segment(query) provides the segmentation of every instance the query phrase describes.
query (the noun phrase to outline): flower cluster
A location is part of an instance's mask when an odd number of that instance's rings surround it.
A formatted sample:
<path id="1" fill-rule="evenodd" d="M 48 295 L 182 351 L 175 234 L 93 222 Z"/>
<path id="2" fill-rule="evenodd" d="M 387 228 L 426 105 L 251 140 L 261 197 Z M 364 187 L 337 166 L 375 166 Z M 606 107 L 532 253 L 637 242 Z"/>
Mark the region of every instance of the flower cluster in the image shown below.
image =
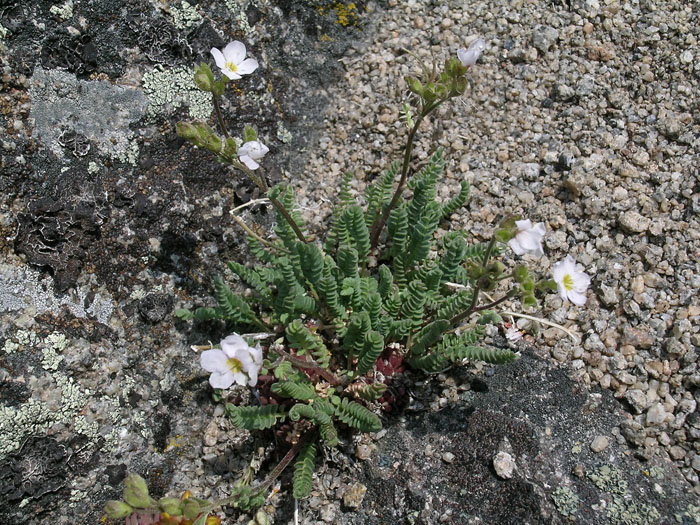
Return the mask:
<path id="1" fill-rule="evenodd" d="M 253 73 L 260 66 L 254 58 L 246 58 L 247 51 L 245 45 L 239 41 L 232 41 L 221 50 L 213 47 L 210 51 L 218 67 L 227 80 L 239 80 L 244 75 Z M 237 149 L 237 154 L 241 163 L 251 170 L 255 170 L 259 168 L 258 162 L 265 154 L 269 152 L 269 148 L 260 141 L 256 140 L 247 140 Z M 207 91 L 212 91 L 215 96 L 219 94 L 214 87 L 216 83 L 209 67 L 203 64 L 196 73 L 196 79 L 199 87 Z"/>

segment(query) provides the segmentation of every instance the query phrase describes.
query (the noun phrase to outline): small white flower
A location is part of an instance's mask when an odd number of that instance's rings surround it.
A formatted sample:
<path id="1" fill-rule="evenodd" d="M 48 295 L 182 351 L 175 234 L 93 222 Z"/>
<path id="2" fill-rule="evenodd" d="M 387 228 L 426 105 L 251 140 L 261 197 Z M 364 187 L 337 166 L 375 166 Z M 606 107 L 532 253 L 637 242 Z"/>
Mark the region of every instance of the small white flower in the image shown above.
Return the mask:
<path id="1" fill-rule="evenodd" d="M 237 153 L 241 162 L 243 162 L 250 170 L 255 170 L 260 166 L 256 161 L 262 158 L 265 154 L 269 152 L 269 148 L 259 141 L 250 141 L 245 143 L 238 149 Z"/>
<path id="2" fill-rule="evenodd" d="M 482 38 L 478 38 L 471 43 L 468 49 L 463 48 L 458 50 L 457 54 L 459 59 L 464 66 L 473 66 L 485 48 L 486 44 Z"/>
<path id="3" fill-rule="evenodd" d="M 511 325 L 505 332 L 505 336 L 508 341 L 515 342 L 523 338 L 523 333 L 515 325 Z"/>
<path id="4" fill-rule="evenodd" d="M 213 388 L 227 389 L 235 382 L 240 385 L 256 386 L 259 371 L 262 366 L 262 350 L 259 344 L 255 347 L 250 347 L 242 337 L 234 333 L 220 342 L 221 349 L 213 349 L 202 352 L 200 359 L 201 366 L 211 374 L 209 381 Z"/>
<path id="5" fill-rule="evenodd" d="M 543 223 L 538 223 L 533 226 L 530 220 L 526 219 L 527 220 L 515 221 L 518 231 L 515 237 L 508 242 L 508 244 L 518 256 L 526 254 L 538 257 L 543 256 L 542 239 L 547 231 Z"/>
<path id="6" fill-rule="evenodd" d="M 246 49 L 244 44 L 239 41 L 232 41 L 222 51 L 216 48 L 212 48 L 210 52 L 213 56 L 217 65 L 225 76 L 232 80 L 240 79 L 245 74 L 249 74 L 255 71 L 258 67 L 258 62 L 254 59 L 250 58 L 246 59 Z"/>
<path id="7" fill-rule="evenodd" d="M 553 278 L 557 285 L 560 296 L 565 300 L 569 300 L 576 305 L 581 306 L 585 303 L 587 299 L 585 293 L 590 283 L 591 279 L 587 274 L 583 272 L 583 266 L 576 264 L 575 260 L 569 254 L 563 261 L 555 263 L 553 267 Z"/>

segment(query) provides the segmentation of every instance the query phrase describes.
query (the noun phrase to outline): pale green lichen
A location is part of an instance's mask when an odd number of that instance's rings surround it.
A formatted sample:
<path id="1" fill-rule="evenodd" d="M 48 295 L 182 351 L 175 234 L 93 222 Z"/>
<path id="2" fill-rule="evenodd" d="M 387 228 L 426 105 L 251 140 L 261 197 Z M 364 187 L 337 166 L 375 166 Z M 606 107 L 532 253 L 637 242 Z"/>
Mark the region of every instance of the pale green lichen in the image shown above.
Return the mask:
<path id="1" fill-rule="evenodd" d="M 283 124 L 280 121 L 278 124 L 277 137 L 281 142 L 286 143 L 284 144 L 289 143 L 292 139 L 292 135 L 290 131 L 285 128 Z"/>
<path id="2" fill-rule="evenodd" d="M 603 465 L 586 475 L 599 489 L 610 493 L 622 495 L 627 491 L 627 482 L 618 470 L 607 465 Z"/>
<path id="3" fill-rule="evenodd" d="M 650 525 L 658 523 L 660 515 L 657 509 L 649 504 L 635 501 L 627 491 L 628 486 L 626 481 L 618 470 L 607 465 L 603 465 L 586 475 L 599 489 L 611 495 L 613 500 L 606 507 L 606 514 L 612 525 Z"/>
<path id="4" fill-rule="evenodd" d="M 580 442 L 576 442 L 573 446 L 571 450 L 571 453 L 574 454 L 580 454 L 582 450 L 582 447 Z"/>
<path id="5" fill-rule="evenodd" d="M 73 17 L 73 6 L 74 8 L 73 0 L 67 0 L 64 4 L 59 6 L 55 5 L 49 9 L 51 13 L 57 16 L 64 21 L 69 19 Z"/>
<path id="6" fill-rule="evenodd" d="M 53 371 L 57 370 L 59 365 L 64 358 L 64 357 L 58 353 L 62 351 L 68 346 L 68 341 L 64 335 L 58 332 L 54 332 L 45 339 L 44 343 L 45 347 L 41 349 L 43 357 L 41 363 L 43 368 L 49 371 Z"/>
<path id="7" fill-rule="evenodd" d="M 115 156 L 119 161 L 135 166 L 138 160 L 139 153 L 139 149 L 138 145 L 135 140 L 130 140 L 127 147 L 122 151 L 117 153 Z"/>
<path id="8" fill-rule="evenodd" d="M 4 352 L 8 354 L 15 352 L 20 348 L 20 345 L 10 339 L 7 339 L 3 347 Z"/>
<path id="9" fill-rule="evenodd" d="M 573 516 L 578 510 L 579 503 L 580 501 L 577 495 L 568 487 L 559 487 L 552 493 L 552 500 L 560 513 L 565 516 Z"/>
<path id="10" fill-rule="evenodd" d="M 87 170 L 89 174 L 94 174 L 98 172 L 99 172 L 99 167 L 94 161 L 90 161 Z"/>
<path id="11" fill-rule="evenodd" d="M 678 523 L 689 523 L 688 520 L 692 519 L 696 524 L 700 524 L 700 506 L 689 504 L 685 512 L 681 514 L 676 514 L 675 518 Z"/>
<path id="12" fill-rule="evenodd" d="M 7 35 L 8 31 L 5 27 L 0 24 L 0 40 L 4 39 Z"/>
<path id="13" fill-rule="evenodd" d="M 171 14 L 175 27 L 182 30 L 190 28 L 200 22 L 202 18 L 196 8 L 186 1 L 183 0 L 180 7 L 171 7 Z"/>
<path id="14" fill-rule="evenodd" d="M 165 113 L 169 110 L 184 106 L 188 107 L 189 116 L 194 119 L 207 119 L 213 111 L 212 97 L 211 93 L 200 91 L 194 83 L 193 72 L 189 69 L 182 66 L 170 69 L 165 69 L 157 66 L 152 72 L 144 74 L 142 84 L 149 103 L 147 112 L 151 117 Z"/>

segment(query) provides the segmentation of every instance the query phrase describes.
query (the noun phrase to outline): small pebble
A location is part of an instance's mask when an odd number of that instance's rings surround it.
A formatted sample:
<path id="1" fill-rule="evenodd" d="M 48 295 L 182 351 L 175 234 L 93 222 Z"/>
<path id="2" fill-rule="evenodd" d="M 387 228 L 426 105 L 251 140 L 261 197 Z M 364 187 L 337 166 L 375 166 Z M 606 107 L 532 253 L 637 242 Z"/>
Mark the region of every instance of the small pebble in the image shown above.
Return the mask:
<path id="1" fill-rule="evenodd" d="M 590 445 L 591 450 L 596 453 L 600 453 L 607 448 L 609 444 L 609 440 L 606 436 L 598 435 L 593 440 Z"/>
<path id="2" fill-rule="evenodd" d="M 498 452 L 494 458 L 493 463 L 494 468 L 498 476 L 503 479 L 512 479 L 515 466 L 515 461 L 509 453 L 505 452 Z"/>

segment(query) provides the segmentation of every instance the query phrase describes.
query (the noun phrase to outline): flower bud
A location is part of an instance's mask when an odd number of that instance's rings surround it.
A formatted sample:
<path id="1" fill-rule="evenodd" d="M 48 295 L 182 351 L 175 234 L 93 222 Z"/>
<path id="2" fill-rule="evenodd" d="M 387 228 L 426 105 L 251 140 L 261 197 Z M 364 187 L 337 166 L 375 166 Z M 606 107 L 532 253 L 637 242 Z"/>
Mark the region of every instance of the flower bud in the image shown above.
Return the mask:
<path id="1" fill-rule="evenodd" d="M 495 288 L 495 283 L 490 276 L 485 275 L 477 280 L 477 285 L 481 290 L 486 291 L 490 291 Z"/>
<path id="2" fill-rule="evenodd" d="M 186 122 L 178 122 L 176 125 L 176 131 L 177 135 L 187 140 L 192 140 L 200 136 L 199 135 L 197 128 L 191 124 Z"/>
<path id="3" fill-rule="evenodd" d="M 486 266 L 486 271 L 492 278 L 496 278 L 500 276 L 503 272 L 505 268 L 503 264 L 498 261 L 492 261 Z"/>
<path id="4" fill-rule="evenodd" d="M 406 77 L 406 81 L 410 90 L 414 93 L 422 97 L 424 90 L 423 86 L 417 78 L 413 77 Z"/>
<path id="5" fill-rule="evenodd" d="M 205 147 L 214 153 L 219 153 L 222 151 L 223 145 L 221 138 L 215 134 L 210 134 L 206 139 L 204 143 L 204 147 Z"/>
<path id="6" fill-rule="evenodd" d="M 106 502 L 104 509 L 106 516 L 110 519 L 119 519 L 127 517 L 133 512 L 133 508 L 128 504 L 121 501 L 111 500 Z"/>
<path id="7" fill-rule="evenodd" d="M 519 283 L 523 283 L 527 278 L 529 274 L 527 267 L 523 265 L 517 265 L 512 272 L 512 276 L 515 281 Z"/>
<path id="8" fill-rule="evenodd" d="M 534 291 L 535 287 L 534 282 L 532 278 L 528 277 L 521 284 L 520 282 L 521 289 L 525 292 L 532 294 Z"/>
<path id="9" fill-rule="evenodd" d="M 470 279 L 475 280 L 479 279 L 483 275 L 483 270 L 482 266 L 477 263 L 473 260 L 467 261 L 466 269 L 467 275 Z"/>
<path id="10" fill-rule="evenodd" d="M 208 65 L 204 63 L 202 63 L 195 68 L 195 73 L 194 77 L 195 83 L 199 89 L 203 91 L 210 92 L 214 89 L 214 83 L 215 83 L 212 71 Z"/>
<path id="11" fill-rule="evenodd" d="M 148 508 L 153 504 L 153 500 L 149 497 L 148 488 L 146 482 L 142 477 L 136 474 L 131 474 L 124 482 L 125 487 L 124 492 L 124 500 L 133 507 L 138 508 Z"/>
<path id="12" fill-rule="evenodd" d="M 556 282 L 553 280 L 540 280 L 537 284 L 537 290 L 542 291 L 557 291 L 558 287 Z"/>
<path id="13" fill-rule="evenodd" d="M 182 513 L 182 503 L 180 499 L 176 498 L 171 498 L 165 497 L 158 500 L 158 505 L 161 510 L 166 513 L 173 516 L 180 516 Z"/>
<path id="14" fill-rule="evenodd" d="M 183 509 L 182 507 L 184 517 L 188 519 L 193 520 L 199 515 L 200 511 L 200 506 L 198 502 L 193 498 L 189 498 L 184 501 Z"/>
<path id="15" fill-rule="evenodd" d="M 494 234 L 495 240 L 502 243 L 506 243 L 511 240 L 514 236 L 514 232 L 508 229 L 504 228 L 499 228 Z"/>
<path id="16" fill-rule="evenodd" d="M 222 95 L 225 89 L 226 84 L 223 80 L 219 80 L 214 83 L 212 90 L 213 95 L 219 97 Z"/>
<path id="17" fill-rule="evenodd" d="M 528 295 L 523 295 L 522 299 L 521 300 L 523 306 L 526 307 L 536 307 L 537 305 L 537 301 L 534 295 L 530 294 Z"/>
<path id="18" fill-rule="evenodd" d="M 247 125 L 244 127 L 243 136 L 243 142 L 245 143 L 249 142 L 256 141 L 258 140 L 258 136 L 256 132 L 251 126 Z"/>

